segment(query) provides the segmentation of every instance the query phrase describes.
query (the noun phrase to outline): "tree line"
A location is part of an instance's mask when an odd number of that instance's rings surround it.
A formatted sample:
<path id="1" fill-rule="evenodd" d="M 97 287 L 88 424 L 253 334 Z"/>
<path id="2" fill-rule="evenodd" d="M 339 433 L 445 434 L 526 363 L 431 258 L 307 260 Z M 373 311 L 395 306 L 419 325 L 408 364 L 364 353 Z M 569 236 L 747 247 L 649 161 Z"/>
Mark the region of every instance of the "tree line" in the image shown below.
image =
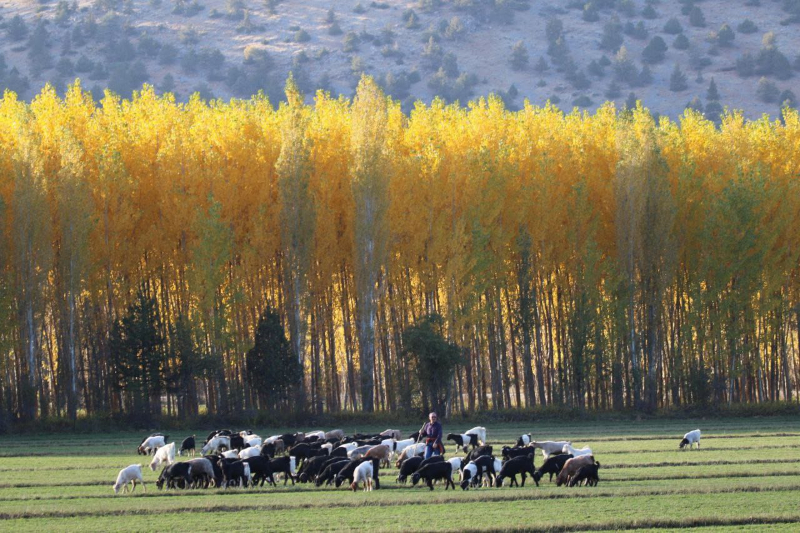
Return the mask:
<path id="1" fill-rule="evenodd" d="M 8 91 L 0 102 L 0 410 L 7 421 L 100 414 L 185 416 L 252 411 L 392 411 L 435 408 L 450 412 L 556 405 L 584 409 L 654 409 L 711 402 L 760 402 L 796 399 L 799 374 L 800 118 L 788 108 L 779 120 L 747 120 L 738 112 L 725 113 L 719 127 L 690 109 L 676 122 L 641 108 L 616 110 L 611 103 L 590 114 L 529 105 L 512 113 L 495 96 L 465 105 L 420 104 L 408 115 L 365 76 L 352 100 L 319 92 L 309 106 L 290 78 L 285 101 L 275 108 L 263 95 L 247 100 L 178 103 L 146 86 L 128 102 L 109 93 L 98 103 L 76 82 L 61 99 L 49 86 L 28 104 Z"/>

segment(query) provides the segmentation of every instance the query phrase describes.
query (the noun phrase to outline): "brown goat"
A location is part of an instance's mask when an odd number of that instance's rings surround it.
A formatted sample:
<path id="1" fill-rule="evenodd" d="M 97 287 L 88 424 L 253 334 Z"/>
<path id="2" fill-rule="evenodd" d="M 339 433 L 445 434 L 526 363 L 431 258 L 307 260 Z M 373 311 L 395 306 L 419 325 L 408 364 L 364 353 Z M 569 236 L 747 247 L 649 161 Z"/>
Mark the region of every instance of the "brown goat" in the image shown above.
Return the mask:
<path id="1" fill-rule="evenodd" d="M 389 461 L 391 452 L 387 445 L 377 445 L 370 448 L 367 452 L 364 457 L 371 459 L 380 459 L 380 465 L 383 466 L 388 467 L 390 463 Z"/>
<path id="2" fill-rule="evenodd" d="M 561 486 L 563 484 L 568 484 L 572 477 L 575 476 L 580 468 L 587 465 L 596 464 L 593 455 L 585 455 L 583 456 L 575 457 L 566 461 L 557 478 L 557 486 Z"/>

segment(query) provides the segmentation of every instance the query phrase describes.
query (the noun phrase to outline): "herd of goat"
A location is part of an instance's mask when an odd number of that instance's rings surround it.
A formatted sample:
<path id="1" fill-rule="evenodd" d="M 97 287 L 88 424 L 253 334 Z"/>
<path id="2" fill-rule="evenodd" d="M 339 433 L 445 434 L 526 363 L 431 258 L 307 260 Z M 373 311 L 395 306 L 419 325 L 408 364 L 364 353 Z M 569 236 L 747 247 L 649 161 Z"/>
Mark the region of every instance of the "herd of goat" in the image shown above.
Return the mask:
<path id="1" fill-rule="evenodd" d="M 404 484 L 410 479 L 412 486 L 423 483 L 432 491 L 436 482 L 444 482 L 445 490 L 456 487 L 452 477 L 458 474 L 462 490 L 480 486 L 523 486 L 529 475 L 537 486 L 544 475 L 548 475 L 551 483 L 555 474 L 557 486 L 597 485 L 599 464 L 589 447 L 575 449 L 570 441 L 534 441 L 529 434 L 520 435 L 514 447 L 504 446 L 501 450 L 501 459 L 495 458 L 493 446 L 487 444 L 486 427 L 476 427 L 462 434 L 450 434 L 446 437 L 466 456 L 447 459 L 441 454 L 424 459 L 425 446 L 416 432 L 403 439 L 400 430 L 387 430 L 377 434 L 356 434 L 348 436 L 341 430 L 288 433 L 263 439 L 249 431 L 216 430 L 209 433 L 201 447 L 202 457 L 196 457 L 195 435 L 184 439 L 176 453 L 175 442 L 168 443 L 169 436 L 159 433 L 147 436 L 136 449 L 140 455 L 153 455 L 149 466 L 153 472 L 163 467 L 156 483 L 157 489 L 170 488 L 180 489 L 218 487 L 276 485 L 275 474 L 282 474 L 284 486 L 288 481 L 340 487 L 344 483 L 355 492 L 361 484 L 365 490 L 380 489 L 379 470 L 394 464 L 399 471 L 396 482 Z M 133 464 L 121 470 L 113 487 L 116 493 L 135 490 L 137 483 L 145 489 L 141 464 Z M 701 433 L 698 429 L 685 434 L 679 445 L 681 449 L 700 444 Z M 536 470 L 534 459 L 537 448 L 544 455 L 544 463 Z M 186 461 L 175 461 L 176 454 L 194 457 Z"/>

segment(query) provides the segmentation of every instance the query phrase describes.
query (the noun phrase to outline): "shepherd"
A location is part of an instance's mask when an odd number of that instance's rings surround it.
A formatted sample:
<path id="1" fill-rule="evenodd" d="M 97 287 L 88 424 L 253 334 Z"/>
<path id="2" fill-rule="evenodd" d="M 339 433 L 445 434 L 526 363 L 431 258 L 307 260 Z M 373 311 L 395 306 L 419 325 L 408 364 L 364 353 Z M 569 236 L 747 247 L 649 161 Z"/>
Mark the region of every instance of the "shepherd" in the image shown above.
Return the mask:
<path id="1" fill-rule="evenodd" d="M 435 455 L 440 455 L 445 451 L 442 443 L 443 429 L 441 424 L 438 420 L 438 415 L 434 412 L 429 413 L 429 422 L 425 423 L 420 432 L 419 438 L 424 440 L 426 445 L 424 458 L 427 459 Z"/>

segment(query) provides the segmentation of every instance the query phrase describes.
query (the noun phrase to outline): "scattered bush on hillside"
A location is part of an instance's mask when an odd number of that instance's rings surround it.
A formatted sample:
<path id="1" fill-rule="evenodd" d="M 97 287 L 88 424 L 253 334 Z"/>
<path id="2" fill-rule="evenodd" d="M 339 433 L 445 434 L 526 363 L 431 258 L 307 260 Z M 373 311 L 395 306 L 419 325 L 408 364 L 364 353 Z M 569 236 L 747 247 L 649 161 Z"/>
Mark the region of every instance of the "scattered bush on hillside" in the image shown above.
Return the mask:
<path id="1" fill-rule="evenodd" d="M 735 34 L 728 24 L 723 24 L 720 29 L 716 34 L 716 42 L 719 46 L 728 47 L 732 46 L 733 42 L 735 39 Z"/>
<path id="2" fill-rule="evenodd" d="M 670 83 L 669 90 L 675 92 L 680 92 L 685 90 L 688 88 L 687 77 L 683 72 L 677 62 L 670 77 Z"/>
<path id="3" fill-rule="evenodd" d="M 682 25 L 680 23 L 677 19 L 673 17 L 668 20 L 663 29 L 665 33 L 676 35 L 682 33 L 683 31 Z"/>
<path id="4" fill-rule="evenodd" d="M 756 95 L 763 103 L 773 103 L 777 101 L 780 91 L 775 84 L 775 83 L 762 76 L 757 84 Z"/>
<path id="5" fill-rule="evenodd" d="M 642 58 L 645 63 L 650 64 L 655 64 L 664 60 L 666 52 L 668 48 L 662 37 L 658 36 L 654 36 L 650 41 L 646 47 L 642 50 Z"/>
<path id="6" fill-rule="evenodd" d="M 515 43 L 511 50 L 510 63 L 514 70 L 524 70 L 528 65 L 529 61 L 529 57 L 527 49 L 524 43 L 520 40 Z"/>
<path id="7" fill-rule="evenodd" d="M 737 26 L 737 30 L 741 33 L 750 34 L 754 33 L 758 31 L 758 27 L 753 21 L 749 19 L 745 19 L 744 21 Z"/>
<path id="8" fill-rule="evenodd" d="M 673 42 L 673 48 L 680 50 L 686 50 L 690 47 L 690 43 L 687 37 L 683 34 L 679 34 Z"/>
<path id="9" fill-rule="evenodd" d="M 603 31 L 600 42 L 600 49 L 615 53 L 623 43 L 622 25 L 616 17 L 613 17 L 603 25 Z"/>
<path id="10" fill-rule="evenodd" d="M 718 91 L 717 86 L 713 77 L 712 77 L 707 91 L 706 98 L 709 101 L 720 101 L 720 95 Z"/>

